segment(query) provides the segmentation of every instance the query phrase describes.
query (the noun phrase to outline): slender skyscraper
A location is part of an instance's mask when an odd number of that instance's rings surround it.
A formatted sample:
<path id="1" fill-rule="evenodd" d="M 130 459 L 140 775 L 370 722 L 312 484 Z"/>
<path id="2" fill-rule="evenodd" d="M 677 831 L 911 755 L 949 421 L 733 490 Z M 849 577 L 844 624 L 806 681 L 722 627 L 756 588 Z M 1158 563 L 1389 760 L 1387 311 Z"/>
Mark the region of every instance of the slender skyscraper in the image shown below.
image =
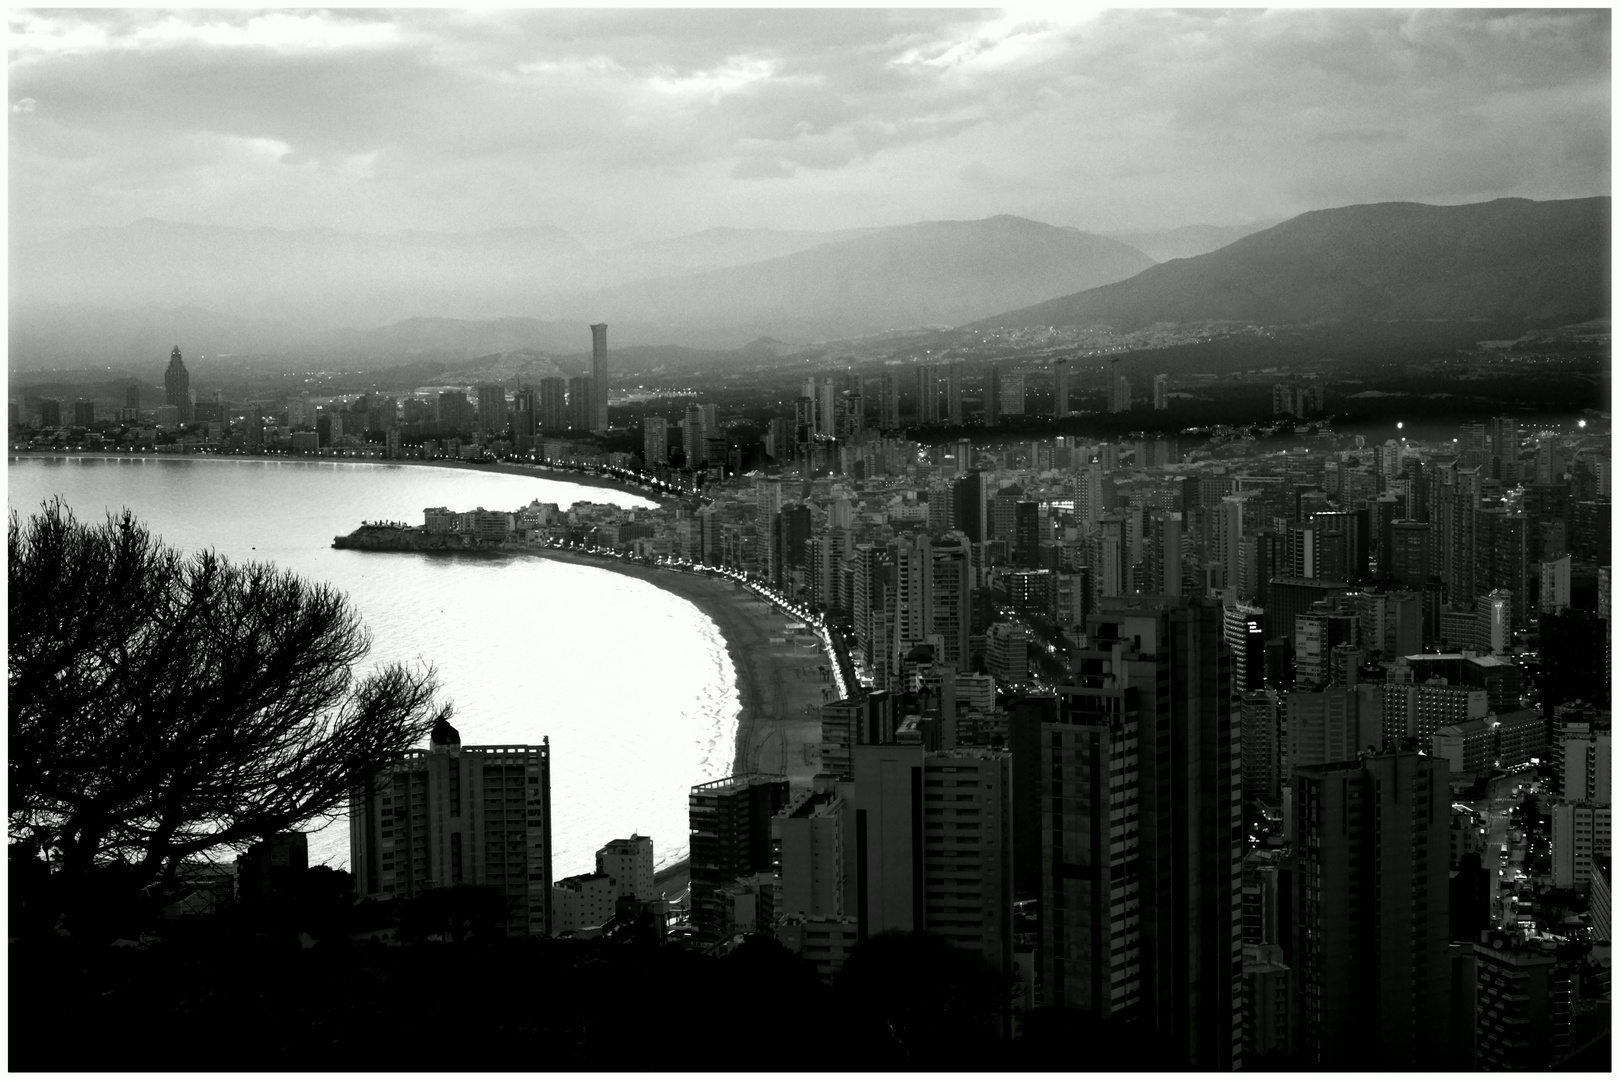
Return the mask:
<path id="1" fill-rule="evenodd" d="M 1131 386 L 1127 376 L 1117 372 L 1117 359 L 1113 364 L 1114 374 L 1110 399 L 1110 412 L 1115 413 L 1128 412 L 1131 406 Z"/>
<path id="2" fill-rule="evenodd" d="M 917 377 L 918 409 L 917 420 L 919 424 L 930 424 L 939 422 L 938 377 L 937 364 L 923 363 L 916 367 Z"/>
<path id="3" fill-rule="evenodd" d="M 504 434 L 508 426 L 505 387 L 500 384 L 483 384 L 476 387 L 478 399 L 478 427 L 486 439 L 499 437 Z"/>
<path id="4" fill-rule="evenodd" d="M 1241 891 L 1242 828 L 1241 729 L 1232 717 L 1229 656 L 1222 640 L 1220 607 L 1213 602 L 1175 597 L 1107 597 L 1087 621 L 1089 648 L 1080 651 L 1072 685 L 1059 688 L 1057 722 L 1043 724 L 1039 738 L 1042 865 L 1042 970 L 1047 1004 L 1084 1010 L 1099 1018 L 1137 1016 L 1150 1036 L 1191 1068 L 1227 1071 L 1240 1067 L 1242 1034 Z"/>
<path id="5" fill-rule="evenodd" d="M 899 377 L 896 371 L 886 370 L 881 375 L 881 384 L 879 426 L 884 432 L 891 432 L 899 428 Z"/>
<path id="6" fill-rule="evenodd" d="M 645 467 L 667 464 L 668 454 L 667 419 L 660 416 L 643 417 L 643 459 Z"/>
<path id="7" fill-rule="evenodd" d="M 1398 750 L 1305 767 L 1293 771 L 1296 870 L 1293 877 L 1293 968 L 1302 1057 L 1309 1066 L 1348 1070 L 1415 1070 L 1444 1068 L 1450 1005 L 1448 860 L 1450 799 L 1446 761 L 1409 750 Z"/>
<path id="8" fill-rule="evenodd" d="M 179 422 L 183 424 L 191 422 L 195 416 L 189 386 L 189 374 L 183 362 L 180 349 L 177 345 L 172 350 L 170 362 L 165 374 L 165 403 L 179 409 Z"/>
<path id="9" fill-rule="evenodd" d="M 1167 410 L 1169 406 L 1168 401 L 1168 374 L 1160 374 L 1155 376 L 1153 384 L 1153 406 L 1155 410 Z"/>
<path id="10" fill-rule="evenodd" d="M 602 432 L 608 431 L 607 323 L 591 324 L 592 340 L 592 399 L 593 419 L 590 430 Z"/>
<path id="11" fill-rule="evenodd" d="M 952 360 L 947 366 L 947 409 L 948 421 L 951 425 L 960 426 L 963 422 L 962 399 L 962 379 L 961 362 Z"/>
<path id="12" fill-rule="evenodd" d="M 1053 365 L 1054 379 L 1054 404 L 1053 415 L 1058 418 L 1070 416 L 1070 365 L 1068 360 L 1059 360 Z"/>
<path id="13" fill-rule="evenodd" d="M 986 427 L 994 427 L 998 425 L 1001 412 L 1001 382 L 998 364 L 991 363 L 986 377 L 984 403 L 984 423 Z"/>

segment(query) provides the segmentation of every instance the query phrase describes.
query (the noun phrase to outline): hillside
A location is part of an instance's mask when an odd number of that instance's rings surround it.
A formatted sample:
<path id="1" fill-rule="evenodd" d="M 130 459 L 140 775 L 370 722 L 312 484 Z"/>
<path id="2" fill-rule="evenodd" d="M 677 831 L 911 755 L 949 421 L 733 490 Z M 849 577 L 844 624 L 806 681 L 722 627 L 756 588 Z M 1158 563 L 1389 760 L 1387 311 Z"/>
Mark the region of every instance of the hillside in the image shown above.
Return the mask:
<path id="1" fill-rule="evenodd" d="M 1610 199 L 1603 197 L 1545 202 L 1511 198 L 1455 207 L 1388 202 L 1309 212 L 1207 254 L 1157 265 L 1127 280 L 978 320 L 969 329 L 1054 326 L 1107 327 L 1123 333 L 1161 323 L 1237 322 L 1276 325 L 1339 321 L 1494 320 L 1541 326 L 1602 316 L 1609 311 Z"/>
<path id="2" fill-rule="evenodd" d="M 745 266 L 646 281 L 587 293 L 557 302 L 558 314 L 587 314 L 610 321 L 631 317 L 668 326 L 674 335 L 695 328 L 722 329 L 799 341 L 840 338 L 932 325 L 953 325 L 1038 298 L 1121 280 L 1152 265 L 1148 256 L 1113 240 L 1010 216 L 980 220 L 930 222 L 888 229 Z"/>

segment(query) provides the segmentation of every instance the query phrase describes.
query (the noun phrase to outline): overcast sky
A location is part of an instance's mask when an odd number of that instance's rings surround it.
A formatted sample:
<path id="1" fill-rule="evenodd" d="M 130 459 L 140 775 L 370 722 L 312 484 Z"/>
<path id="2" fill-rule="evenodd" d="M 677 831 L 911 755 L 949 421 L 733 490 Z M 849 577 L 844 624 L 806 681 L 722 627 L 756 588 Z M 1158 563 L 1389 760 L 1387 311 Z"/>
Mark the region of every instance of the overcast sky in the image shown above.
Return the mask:
<path id="1" fill-rule="evenodd" d="M 1085 11 L 771 10 L 478 12 L 10 11 L 10 220 L 13 238 L 92 225 L 122 225 L 145 216 L 218 225 L 457 230 L 555 224 L 596 248 L 724 225 L 824 229 L 1011 214 L 1098 231 L 1276 219 L 1314 208 L 1393 199 L 1456 204 L 1505 196 L 1565 198 L 1609 193 L 1610 23 L 1609 11 Z"/>

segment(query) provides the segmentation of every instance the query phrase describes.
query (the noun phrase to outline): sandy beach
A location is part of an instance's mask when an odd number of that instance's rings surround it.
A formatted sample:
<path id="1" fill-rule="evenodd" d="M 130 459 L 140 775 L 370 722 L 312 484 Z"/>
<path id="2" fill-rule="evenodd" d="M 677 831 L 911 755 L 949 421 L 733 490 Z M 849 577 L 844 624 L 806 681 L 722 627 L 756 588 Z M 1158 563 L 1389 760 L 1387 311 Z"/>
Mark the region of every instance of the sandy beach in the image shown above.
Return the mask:
<path id="1" fill-rule="evenodd" d="M 758 772 L 787 774 L 795 795 L 806 790 L 819 767 L 820 723 L 818 705 L 837 696 L 829 671 L 829 660 L 816 638 L 806 633 L 788 636 L 785 629 L 794 621 L 752 591 L 728 578 L 666 569 L 556 549 L 536 549 L 531 555 L 586 565 L 636 577 L 693 602 L 717 623 L 736 672 L 740 706 L 733 773 Z M 684 902 L 689 882 L 689 864 L 684 860 L 658 871 L 654 886 L 673 903 Z"/>
<path id="2" fill-rule="evenodd" d="M 747 588 L 725 577 L 677 571 L 557 549 L 534 549 L 534 556 L 592 566 L 636 577 L 688 599 L 716 621 L 736 671 L 740 710 L 733 772 L 785 773 L 796 791 L 807 790 L 819 766 L 820 727 L 818 706 L 836 696 L 828 659 L 817 638 L 804 631 L 789 637 L 786 629 L 794 620 Z"/>

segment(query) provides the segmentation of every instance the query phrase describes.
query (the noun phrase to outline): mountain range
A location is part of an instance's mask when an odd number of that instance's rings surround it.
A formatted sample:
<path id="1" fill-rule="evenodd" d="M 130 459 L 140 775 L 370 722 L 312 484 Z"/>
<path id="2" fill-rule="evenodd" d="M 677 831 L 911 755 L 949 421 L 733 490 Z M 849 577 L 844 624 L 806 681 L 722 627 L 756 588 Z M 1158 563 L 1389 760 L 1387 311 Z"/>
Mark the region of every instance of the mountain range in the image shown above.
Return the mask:
<path id="1" fill-rule="evenodd" d="M 1610 201 L 1603 197 L 1545 202 L 1511 199 L 1461 206 L 1385 203 L 1313 211 L 1256 232 L 1206 226 L 1131 236 L 1152 252 L 1197 251 L 1162 263 L 1121 240 L 1009 216 L 841 232 L 723 229 L 594 253 L 560 229 L 511 229 L 472 234 L 401 233 L 382 236 L 323 230 L 226 229 L 146 220 L 121 229 L 89 229 L 11 251 L 11 369 L 149 363 L 179 341 L 188 355 L 276 354 L 361 367 L 518 353 L 576 356 L 589 350 L 588 322 L 608 321 L 612 347 L 669 346 L 716 351 L 772 339 L 760 357 L 792 352 L 807 343 L 930 327 L 1002 328 L 1101 327 L 1126 332 L 1164 324 L 1237 323 L 1292 325 L 1353 321 L 1484 320 L 1542 326 L 1608 314 Z"/>
<path id="2" fill-rule="evenodd" d="M 1540 202 L 1513 198 L 1451 207 L 1399 202 L 1361 205 L 1309 212 L 1205 254 L 1159 264 L 1127 280 L 1074 293 L 981 320 L 972 328 L 1076 327 L 1128 332 L 1157 325 L 1219 322 L 1288 325 L 1343 321 L 1518 321 L 1530 326 L 1580 321 L 1608 314 L 1610 298 L 1611 201 L 1606 197 Z"/>

